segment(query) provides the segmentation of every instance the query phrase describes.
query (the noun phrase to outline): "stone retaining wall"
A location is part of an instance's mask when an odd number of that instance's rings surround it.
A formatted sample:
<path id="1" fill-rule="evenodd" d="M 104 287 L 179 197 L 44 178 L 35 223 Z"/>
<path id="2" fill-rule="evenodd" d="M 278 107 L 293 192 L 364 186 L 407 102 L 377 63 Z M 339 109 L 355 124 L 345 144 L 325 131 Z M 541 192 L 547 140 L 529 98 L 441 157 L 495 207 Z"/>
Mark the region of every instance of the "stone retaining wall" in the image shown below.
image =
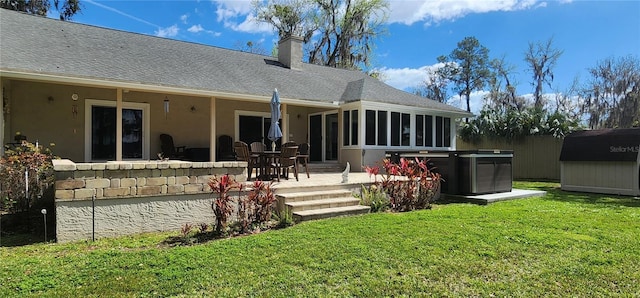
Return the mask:
<path id="1" fill-rule="evenodd" d="M 128 234 L 158 231 L 177 230 L 186 223 L 212 222 L 214 218 L 211 203 L 212 197 L 208 182 L 211 177 L 228 174 L 241 183 L 247 180 L 247 162 L 199 162 L 167 161 L 84 163 L 75 163 L 69 160 L 53 160 L 56 178 L 55 189 L 56 223 L 57 241 L 64 242 L 95 238 L 119 236 Z"/>

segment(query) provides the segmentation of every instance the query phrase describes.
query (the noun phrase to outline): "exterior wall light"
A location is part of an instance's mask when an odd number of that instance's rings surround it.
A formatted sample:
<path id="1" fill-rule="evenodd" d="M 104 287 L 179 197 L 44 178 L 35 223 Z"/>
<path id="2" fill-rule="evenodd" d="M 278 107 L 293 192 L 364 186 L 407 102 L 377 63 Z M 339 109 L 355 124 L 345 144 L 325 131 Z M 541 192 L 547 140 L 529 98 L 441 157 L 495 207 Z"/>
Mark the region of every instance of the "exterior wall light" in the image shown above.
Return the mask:
<path id="1" fill-rule="evenodd" d="M 167 119 L 167 115 L 169 112 L 169 100 L 167 96 L 165 96 L 164 103 L 164 107 L 165 119 Z"/>

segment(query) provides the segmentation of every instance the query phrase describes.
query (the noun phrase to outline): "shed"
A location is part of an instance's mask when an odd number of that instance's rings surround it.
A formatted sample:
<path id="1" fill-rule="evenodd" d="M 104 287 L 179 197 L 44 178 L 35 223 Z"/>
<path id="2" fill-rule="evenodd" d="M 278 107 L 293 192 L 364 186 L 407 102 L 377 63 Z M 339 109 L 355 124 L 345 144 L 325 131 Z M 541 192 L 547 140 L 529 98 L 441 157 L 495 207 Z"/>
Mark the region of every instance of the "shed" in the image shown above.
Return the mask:
<path id="1" fill-rule="evenodd" d="M 627 129 L 612 129 L 590 130 L 575 132 L 565 137 L 560 157 L 561 169 L 561 186 L 562 190 L 640 196 L 640 128 L 629 128 Z"/>

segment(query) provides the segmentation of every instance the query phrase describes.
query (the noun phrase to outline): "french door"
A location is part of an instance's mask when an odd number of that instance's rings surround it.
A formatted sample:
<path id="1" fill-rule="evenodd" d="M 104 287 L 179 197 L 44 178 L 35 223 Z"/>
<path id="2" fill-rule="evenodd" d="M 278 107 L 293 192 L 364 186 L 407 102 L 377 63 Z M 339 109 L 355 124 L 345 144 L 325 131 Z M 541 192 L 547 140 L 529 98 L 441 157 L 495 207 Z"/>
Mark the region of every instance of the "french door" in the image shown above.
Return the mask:
<path id="1" fill-rule="evenodd" d="M 324 112 L 326 113 L 311 114 L 309 117 L 309 130 L 310 152 L 310 161 L 333 161 L 338 160 L 338 112 Z"/>
<path id="2" fill-rule="evenodd" d="M 237 140 L 243 141 L 249 145 L 253 142 L 261 142 L 265 144 L 270 151 L 272 147 L 272 141 L 267 138 L 271 122 L 270 114 L 266 113 L 242 112 L 242 114 L 238 114 L 236 118 L 237 120 Z M 282 137 L 276 141 L 276 150 L 281 149 Z M 281 121 L 279 123 L 281 126 Z"/>
<path id="3" fill-rule="evenodd" d="M 111 161 L 116 159 L 116 111 L 115 102 L 109 101 L 87 100 L 86 108 L 85 151 L 85 158 L 89 161 Z M 123 103 L 122 116 L 122 158 L 131 160 L 134 159 L 149 159 L 149 139 L 147 131 L 149 126 L 148 111 L 148 104 L 130 103 Z"/>

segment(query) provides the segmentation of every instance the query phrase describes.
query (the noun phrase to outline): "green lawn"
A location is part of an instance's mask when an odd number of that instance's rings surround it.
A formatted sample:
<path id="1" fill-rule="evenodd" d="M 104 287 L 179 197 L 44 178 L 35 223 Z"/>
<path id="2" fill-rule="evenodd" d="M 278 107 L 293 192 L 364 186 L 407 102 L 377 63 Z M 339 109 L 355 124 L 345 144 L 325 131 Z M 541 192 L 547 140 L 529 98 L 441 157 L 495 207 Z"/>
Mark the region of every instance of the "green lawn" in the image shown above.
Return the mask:
<path id="1" fill-rule="evenodd" d="M 556 183 L 516 183 L 515 187 L 541 189 L 549 192 L 546 197 L 502 202 L 486 206 L 463 204 L 434 205 L 434 209 L 407 213 L 383 213 L 302 223 L 290 228 L 187 247 L 167 247 L 159 244 L 171 234 L 157 234 L 70 244 L 43 244 L 0 248 L 0 297 L 15 296 L 83 297 L 90 296 L 115 297 L 130 296 L 155 297 L 178 296 L 313 296 L 494 296 L 565 297 L 640 296 L 640 200 L 627 197 L 614 197 L 561 192 Z"/>

